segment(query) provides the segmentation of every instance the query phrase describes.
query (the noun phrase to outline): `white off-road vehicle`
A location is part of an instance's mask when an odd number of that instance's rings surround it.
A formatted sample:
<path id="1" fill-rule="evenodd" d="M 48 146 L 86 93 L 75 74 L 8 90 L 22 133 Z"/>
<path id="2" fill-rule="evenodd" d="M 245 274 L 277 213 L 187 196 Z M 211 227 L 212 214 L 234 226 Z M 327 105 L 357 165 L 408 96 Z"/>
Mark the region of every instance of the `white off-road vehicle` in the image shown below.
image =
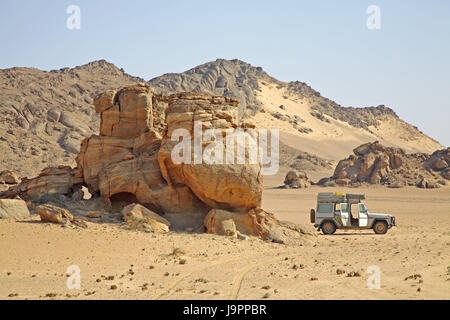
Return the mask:
<path id="1" fill-rule="evenodd" d="M 391 215 L 380 213 L 370 213 L 361 201 L 366 198 L 364 194 L 349 194 L 328 192 L 326 193 L 319 193 L 317 197 L 317 205 L 316 209 L 311 209 L 310 217 L 313 224 L 326 235 L 335 233 L 336 229 L 373 229 L 376 234 L 385 234 L 391 228 L 396 225 L 395 217 Z"/>

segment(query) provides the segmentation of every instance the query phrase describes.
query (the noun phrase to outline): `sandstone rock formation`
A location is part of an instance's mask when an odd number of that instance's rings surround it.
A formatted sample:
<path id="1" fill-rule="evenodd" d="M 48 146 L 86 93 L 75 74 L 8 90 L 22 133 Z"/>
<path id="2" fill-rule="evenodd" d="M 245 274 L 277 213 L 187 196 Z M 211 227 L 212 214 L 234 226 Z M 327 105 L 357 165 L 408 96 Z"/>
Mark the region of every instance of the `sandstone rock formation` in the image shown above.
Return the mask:
<path id="1" fill-rule="evenodd" d="M 169 186 L 167 182 L 163 177 L 159 166 L 158 153 L 161 143 L 161 136 L 165 128 L 164 113 L 161 109 L 161 104 L 153 97 L 149 86 L 144 83 L 116 90 L 110 90 L 101 95 L 94 100 L 96 111 L 101 113 L 100 135 L 95 135 L 83 141 L 80 152 L 76 159 L 79 170 L 84 182 L 91 194 L 100 195 L 108 206 L 112 206 L 114 201 L 138 202 L 147 206 L 159 213 L 174 214 L 183 212 L 187 217 L 191 214 L 196 215 L 198 221 L 208 208 L 192 192 L 186 185 Z"/>
<path id="2" fill-rule="evenodd" d="M 30 214 L 27 206 L 25 202 L 25 201 L 17 199 L 0 199 L 0 219 L 18 219 L 27 218 Z"/>
<path id="3" fill-rule="evenodd" d="M 308 178 L 306 174 L 307 173 L 302 172 L 292 171 L 292 170 L 287 173 L 285 177 L 284 184 L 287 187 L 295 189 L 302 188 L 307 188 L 311 186 L 311 183 Z"/>
<path id="4" fill-rule="evenodd" d="M 166 97 L 153 95 L 148 84 L 137 84 L 117 90 L 108 90 L 94 99 L 95 110 L 100 114 L 100 133 L 85 139 L 76 158 L 77 167 L 73 169 L 65 166 L 44 169 L 39 176 L 33 179 L 23 179 L 21 183 L 0 194 L 0 198 L 21 196 L 25 199 L 43 203 L 42 196 L 54 194 L 70 196 L 71 201 L 83 201 L 81 187 L 86 186 L 93 197 L 102 199 L 107 209 L 114 210 L 120 209 L 128 226 L 148 232 L 165 233 L 171 228 L 180 229 L 205 227 L 207 231 L 239 236 L 245 238 L 242 234 L 252 235 L 285 243 L 285 237 L 297 237 L 302 234 L 298 226 L 278 221 L 273 215 L 261 210 L 262 182 L 261 165 L 256 156 L 255 162 L 249 162 L 250 158 L 259 153 L 258 136 L 252 124 L 238 122 L 238 101 L 232 98 L 213 96 L 203 93 L 179 93 Z M 69 221 L 73 224 L 85 227 L 86 223 L 81 219 L 72 216 L 68 210 L 44 203 L 36 208 L 43 221 L 62 223 Z M 182 145 L 190 147 L 177 154 L 180 143 L 176 134 L 183 130 Z M 243 145 L 239 145 L 239 137 L 227 134 L 237 132 L 244 135 Z M 183 162 L 175 161 L 174 154 L 182 156 Z M 241 146 L 244 151 L 243 159 L 238 157 Z M 207 136 L 208 129 L 215 129 L 211 136 Z"/>
<path id="5" fill-rule="evenodd" d="M 46 195 L 57 194 L 69 195 L 73 193 L 76 189 L 80 189 L 83 182 L 82 177 L 78 175 L 78 171 L 68 166 L 60 166 L 58 167 L 52 167 L 46 168 L 36 177 L 31 179 L 23 178 L 20 184 L 12 187 L 7 190 L 0 193 L 0 198 L 10 198 L 12 199 L 18 196 L 23 199 L 36 201 Z"/>
<path id="6" fill-rule="evenodd" d="M 447 179 L 446 171 L 450 162 L 450 148 L 439 150 L 430 155 L 421 153 L 408 154 L 401 149 L 390 147 L 386 147 L 377 142 L 364 144 L 354 149 L 354 154 L 339 162 L 334 172 L 332 179 L 338 184 L 342 185 L 364 183 L 388 185 L 392 187 L 411 186 L 417 186 L 423 188 L 435 188 L 439 187 L 438 180 L 442 177 Z M 436 170 L 440 175 L 435 174 Z"/>

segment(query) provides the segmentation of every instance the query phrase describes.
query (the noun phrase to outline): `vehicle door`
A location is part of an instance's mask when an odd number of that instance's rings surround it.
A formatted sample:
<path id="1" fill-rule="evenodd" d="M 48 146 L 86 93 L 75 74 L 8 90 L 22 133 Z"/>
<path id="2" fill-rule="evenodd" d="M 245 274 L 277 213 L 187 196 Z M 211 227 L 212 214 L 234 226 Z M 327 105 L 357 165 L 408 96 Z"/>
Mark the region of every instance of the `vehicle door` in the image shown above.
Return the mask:
<path id="1" fill-rule="evenodd" d="M 342 203 L 340 204 L 341 218 L 343 226 L 350 226 L 351 222 L 350 220 L 349 207 L 347 203 Z"/>
<path id="2" fill-rule="evenodd" d="M 368 218 L 367 209 L 366 209 L 364 204 L 363 203 L 359 203 L 358 205 L 359 217 L 359 227 L 367 227 L 368 225 Z"/>

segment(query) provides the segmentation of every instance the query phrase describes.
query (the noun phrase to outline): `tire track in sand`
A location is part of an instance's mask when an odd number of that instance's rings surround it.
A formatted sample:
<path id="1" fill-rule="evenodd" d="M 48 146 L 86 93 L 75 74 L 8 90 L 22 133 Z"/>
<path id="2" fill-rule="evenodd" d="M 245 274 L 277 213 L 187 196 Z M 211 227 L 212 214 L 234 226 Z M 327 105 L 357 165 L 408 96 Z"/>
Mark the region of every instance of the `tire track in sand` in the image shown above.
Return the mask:
<path id="1" fill-rule="evenodd" d="M 207 266 L 193 270 L 180 277 L 179 277 L 166 288 L 164 289 L 153 297 L 152 296 L 151 300 L 157 300 L 163 297 L 164 296 L 169 296 L 174 293 L 173 292 L 176 287 L 183 281 L 193 275 L 199 272 L 202 272 L 210 268 L 216 267 L 220 265 L 229 264 L 238 261 L 242 260 L 242 257 L 234 257 L 236 258 L 228 259 L 223 261 L 219 261 L 212 264 L 208 264 Z M 251 258 L 257 258 L 256 254 L 255 256 Z"/>
<path id="2" fill-rule="evenodd" d="M 286 256 L 286 252 L 282 253 L 277 253 L 278 257 L 274 258 L 266 259 L 264 261 L 252 264 L 242 269 L 234 278 L 232 283 L 232 287 L 229 292 L 227 296 L 228 296 L 228 300 L 237 300 L 244 278 L 250 271 L 258 267 L 270 264 L 280 259 L 284 259 L 287 257 L 289 258 L 297 255 L 300 253 L 290 254 Z"/>

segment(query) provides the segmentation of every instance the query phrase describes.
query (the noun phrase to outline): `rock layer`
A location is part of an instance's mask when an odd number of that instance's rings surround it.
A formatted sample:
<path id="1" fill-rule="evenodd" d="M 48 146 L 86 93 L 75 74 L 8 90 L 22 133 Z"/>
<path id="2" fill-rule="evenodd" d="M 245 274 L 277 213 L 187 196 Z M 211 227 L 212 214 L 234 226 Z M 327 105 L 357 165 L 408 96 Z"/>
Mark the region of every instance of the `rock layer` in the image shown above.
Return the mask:
<path id="1" fill-rule="evenodd" d="M 68 166 L 59 166 L 57 167 L 50 167 L 46 168 L 36 177 L 31 179 L 23 178 L 20 184 L 12 187 L 7 190 L 0 193 L 0 198 L 14 198 L 19 197 L 23 199 L 36 201 L 47 195 L 58 194 L 69 195 L 81 188 L 83 181 L 77 169 L 73 169 Z"/>

